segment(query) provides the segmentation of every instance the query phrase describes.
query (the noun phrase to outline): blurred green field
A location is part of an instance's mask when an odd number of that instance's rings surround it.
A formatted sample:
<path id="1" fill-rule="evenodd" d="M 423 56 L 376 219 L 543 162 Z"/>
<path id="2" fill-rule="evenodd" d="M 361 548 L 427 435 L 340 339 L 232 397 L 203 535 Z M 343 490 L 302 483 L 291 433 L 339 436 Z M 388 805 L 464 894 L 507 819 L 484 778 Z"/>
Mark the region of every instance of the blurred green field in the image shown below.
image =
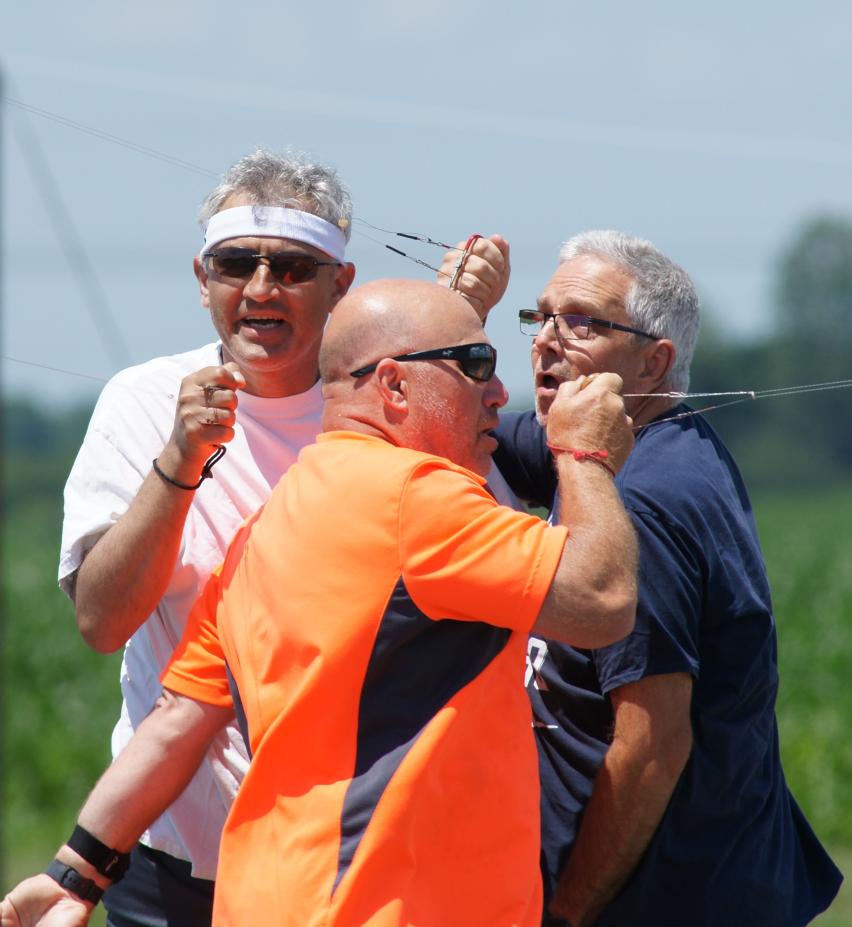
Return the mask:
<path id="1" fill-rule="evenodd" d="M 58 473 L 66 473 L 71 459 L 62 455 L 7 459 L 4 475 L 4 516 L 2 534 L 3 647 L 1 668 L 4 699 L 2 720 L 3 776 L 0 887 L 4 888 L 48 863 L 55 848 L 68 835 L 77 809 L 109 757 L 109 735 L 119 707 L 118 684 L 119 656 L 103 657 L 90 652 L 78 637 L 70 605 L 55 585 L 61 506 Z M 790 785 L 815 828 L 845 872 L 852 869 L 852 740 L 848 736 L 852 705 L 852 557 L 852 487 L 756 496 L 755 510 L 772 582 L 780 645 L 781 687 L 778 710 L 785 767 Z M 818 927 L 848 927 L 852 922 L 852 888 L 847 887 L 829 912 L 817 921 Z"/>
<path id="2" fill-rule="evenodd" d="M 852 666 L 852 487 L 840 489 L 766 495 L 754 499 L 755 513 L 772 585 L 774 607 L 778 626 L 781 681 L 778 708 L 783 763 L 790 786 L 822 840 L 827 844 L 844 874 L 852 871 L 852 742 L 848 735 L 852 709 L 852 687 L 848 684 Z M 847 880 L 832 908 L 815 922 L 820 927 L 848 927 L 852 922 L 852 887 Z"/>

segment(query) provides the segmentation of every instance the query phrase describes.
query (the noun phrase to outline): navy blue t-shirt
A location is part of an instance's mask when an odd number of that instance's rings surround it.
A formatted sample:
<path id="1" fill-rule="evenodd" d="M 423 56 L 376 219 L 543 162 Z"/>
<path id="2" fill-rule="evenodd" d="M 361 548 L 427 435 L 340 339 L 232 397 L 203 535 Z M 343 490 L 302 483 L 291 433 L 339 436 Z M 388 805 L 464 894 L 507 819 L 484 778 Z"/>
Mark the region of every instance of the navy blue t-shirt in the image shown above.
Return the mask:
<path id="1" fill-rule="evenodd" d="M 623 925 L 723 925 L 733 927 L 798 927 L 827 907 L 842 880 L 788 790 L 781 766 L 774 708 L 778 684 L 775 629 L 767 577 L 746 489 L 732 457 L 707 422 L 697 415 L 667 420 L 687 408 L 680 405 L 642 430 L 616 482 L 637 533 L 640 548 L 639 603 L 634 631 L 624 640 L 598 650 L 579 650 L 548 640 L 530 638 L 527 677 L 540 760 L 542 795 L 542 865 L 547 903 L 573 844 L 593 781 L 611 739 L 613 716 L 608 691 L 650 675 L 685 672 L 694 678 L 691 711 L 693 750 L 657 831 L 630 880 L 597 921 L 596 927 Z M 542 430 L 531 413 L 506 413 L 496 434 L 501 445 L 494 458 L 514 492 L 534 505 L 552 507 L 557 481 Z"/>

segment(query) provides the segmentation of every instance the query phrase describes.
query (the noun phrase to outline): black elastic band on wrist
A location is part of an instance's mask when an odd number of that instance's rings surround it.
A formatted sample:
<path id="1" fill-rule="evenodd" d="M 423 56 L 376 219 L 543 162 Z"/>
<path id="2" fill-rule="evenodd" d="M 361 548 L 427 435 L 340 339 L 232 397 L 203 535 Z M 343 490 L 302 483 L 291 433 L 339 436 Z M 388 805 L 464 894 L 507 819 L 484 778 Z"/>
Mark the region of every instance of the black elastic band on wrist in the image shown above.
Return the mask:
<path id="1" fill-rule="evenodd" d="M 152 466 L 157 475 L 166 482 L 178 488 L 189 491 L 197 490 L 201 486 L 204 481 L 212 476 L 212 468 L 224 455 L 227 449 L 223 446 L 219 446 L 203 466 L 200 477 L 197 483 L 193 485 L 183 483 L 174 479 L 166 474 L 160 467 L 156 458 L 152 462 Z"/>
<path id="2" fill-rule="evenodd" d="M 99 903 L 104 891 L 92 880 L 84 877 L 74 868 L 58 859 L 54 859 L 47 869 L 46 874 L 64 888 L 78 897 L 82 900 L 95 904 Z"/>
<path id="3" fill-rule="evenodd" d="M 130 854 L 120 852 L 107 846 L 85 829 L 77 824 L 66 844 L 95 868 L 99 873 L 115 882 L 121 879 L 128 869 L 130 862 Z"/>

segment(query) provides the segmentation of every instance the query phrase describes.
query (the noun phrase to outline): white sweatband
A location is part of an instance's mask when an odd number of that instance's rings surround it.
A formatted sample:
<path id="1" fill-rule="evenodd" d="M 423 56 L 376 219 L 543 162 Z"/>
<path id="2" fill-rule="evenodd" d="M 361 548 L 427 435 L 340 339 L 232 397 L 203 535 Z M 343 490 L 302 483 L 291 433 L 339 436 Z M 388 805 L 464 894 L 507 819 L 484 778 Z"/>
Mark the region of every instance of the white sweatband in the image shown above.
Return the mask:
<path id="1" fill-rule="evenodd" d="M 273 206 L 249 205 L 225 209 L 213 215 L 206 226 L 202 257 L 218 244 L 229 239 L 248 237 L 269 237 L 290 239 L 316 247 L 338 261 L 343 262 L 346 242 L 345 234 L 340 228 L 317 216 L 297 209 Z"/>

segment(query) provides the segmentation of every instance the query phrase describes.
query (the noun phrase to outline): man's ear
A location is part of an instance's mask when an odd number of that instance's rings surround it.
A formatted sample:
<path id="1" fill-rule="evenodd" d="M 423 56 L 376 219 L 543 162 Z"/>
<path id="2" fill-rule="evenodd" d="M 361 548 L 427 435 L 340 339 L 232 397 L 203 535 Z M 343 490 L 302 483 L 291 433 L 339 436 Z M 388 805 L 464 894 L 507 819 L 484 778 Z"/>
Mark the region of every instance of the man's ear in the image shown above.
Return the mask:
<path id="1" fill-rule="evenodd" d="M 644 366 L 640 373 L 640 377 L 649 392 L 660 386 L 665 380 L 675 362 L 676 352 L 673 342 L 668 339 L 659 339 L 648 348 L 644 358 Z"/>
<path id="2" fill-rule="evenodd" d="M 204 268 L 203 262 L 199 256 L 195 256 L 193 260 L 193 269 L 199 284 L 201 299 L 201 305 L 208 310 L 210 306 L 208 284 L 208 275 Z"/>
<path id="3" fill-rule="evenodd" d="M 381 397 L 387 413 L 395 417 L 406 414 L 408 410 L 410 394 L 410 385 L 403 364 L 388 358 L 384 358 L 378 364 L 373 374 L 376 386 Z"/>
<path id="4" fill-rule="evenodd" d="M 339 300 L 347 293 L 353 282 L 356 271 L 355 265 L 351 263 L 343 263 L 335 272 L 333 289 L 330 309 L 332 310 Z"/>

